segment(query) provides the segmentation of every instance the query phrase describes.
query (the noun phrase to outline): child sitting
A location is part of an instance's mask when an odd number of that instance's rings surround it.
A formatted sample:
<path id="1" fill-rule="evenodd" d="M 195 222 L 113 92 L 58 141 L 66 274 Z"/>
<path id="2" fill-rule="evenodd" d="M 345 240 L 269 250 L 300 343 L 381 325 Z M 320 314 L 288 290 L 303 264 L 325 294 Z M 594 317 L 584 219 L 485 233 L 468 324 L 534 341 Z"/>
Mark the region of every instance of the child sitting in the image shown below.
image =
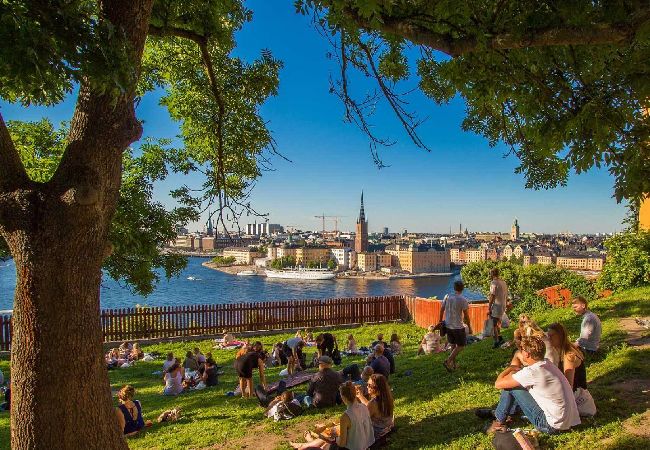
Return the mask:
<path id="1" fill-rule="evenodd" d="M 357 343 L 352 334 L 349 334 L 347 340 L 347 344 L 346 349 L 347 353 L 353 354 L 357 354 L 359 353 Z"/>
<path id="2" fill-rule="evenodd" d="M 402 346 L 396 333 L 391 334 L 390 348 L 393 354 L 398 354 L 401 352 Z"/>

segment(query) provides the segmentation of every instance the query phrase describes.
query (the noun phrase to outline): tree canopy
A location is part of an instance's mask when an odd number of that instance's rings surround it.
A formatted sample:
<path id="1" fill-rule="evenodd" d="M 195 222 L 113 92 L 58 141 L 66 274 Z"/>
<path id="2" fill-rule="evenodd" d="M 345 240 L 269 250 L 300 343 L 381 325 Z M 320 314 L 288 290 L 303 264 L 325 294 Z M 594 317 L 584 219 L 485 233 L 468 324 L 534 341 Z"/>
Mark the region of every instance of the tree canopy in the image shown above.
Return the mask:
<path id="1" fill-rule="evenodd" d="M 650 105 L 650 5 L 644 0 L 610 2 L 574 1 L 570 2 L 538 1 L 471 0 L 462 2 L 447 0 L 384 1 L 378 0 L 298 0 L 295 5 L 299 11 L 312 16 L 315 24 L 329 36 L 342 73 L 331 89 L 344 101 L 347 119 L 370 135 L 374 155 L 377 145 L 393 143 L 388 138 L 377 136 L 367 120 L 377 98 L 355 99 L 347 75 L 348 70 L 355 69 L 377 82 L 378 90 L 386 99 L 416 145 L 427 148 L 417 135 L 417 126 L 422 122 L 408 107 L 394 84 L 411 76 L 407 48 L 417 46 L 421 52 L 416 64 L 419 88 L 439 106 L 460 95 L 468 105 L 462 129 L 484 135 L 492 146 L 503 141 L 521 162 L 516 171 L 525 175 L 526 187 L 538 189 L 566 185 L 570 171 L 580 173 L 595 167 L 606 167 L 615 179 L 614 194 L 618 201 L 625 198 L 635 202 L 650 190 L 650 124 L 644 112 Z"/>

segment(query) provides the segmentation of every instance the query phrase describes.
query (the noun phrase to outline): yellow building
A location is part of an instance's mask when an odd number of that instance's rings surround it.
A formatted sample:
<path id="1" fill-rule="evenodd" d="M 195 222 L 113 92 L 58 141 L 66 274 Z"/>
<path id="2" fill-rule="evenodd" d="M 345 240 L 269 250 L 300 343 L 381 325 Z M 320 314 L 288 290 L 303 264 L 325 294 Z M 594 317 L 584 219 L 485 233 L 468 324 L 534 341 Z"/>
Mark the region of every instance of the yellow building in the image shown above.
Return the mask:
<path id="1" fill-rule="evenodd" d="M 253 263 L 254 259 L 265 256 L 260 252 L 256 251 L 252 251 L 250 247 L 228 247 L 223 250 L 223 258 L 234 257 L 235 259 L 235 263 L 249 265 Z"/>
<path id="2" fill-rule="evenodd" d="M 557 266 L 573 270 L 582 270 L 601 271 L 603 267 L 605 258 L 600 256 L 558 256 L 556 262 Z"/>
<path id="3" fill-rule="evenodd" d="M 297 265 L 298 264 L 306 264 L 311 262 L 316 263 L 326 264 L 331 257 L 332 253 L 330 248 L 306 247 L 300 247 L 295 249 L 296 250 L 295 255 Z"/>
<path id="4" fill-rule="evenodd" d="M 440 250 L 432 247 L 419 247 L 413 244 L 408 245 L 402 244 L 389 245 L 386 249 L 386 253 L 392 255 L 392 265 L 404 271 L 415 274 L 420 273 L 440 273 L 449 272 L 451 259 L 449 249 L 444 249 Z"/>
<path id="5" fill-rule="evenodd" d="M 357 253 L 357 269 L 364 272 L 376 271 L 378 267 L 377 262 L 377 253 L 370 253 L 365 252 L 361 253 Z"/>
<path id="6" fill-rule="evenodd" d="M 483 248 L 474 248 L 472 249 L 468 249 L 465 251 L 466 259 L 467 263 L 483 261 L 487 259 L 487 249 Z"/>
<path id="7" fill-rule="evenodd" d="M 645 230 L 650 231 L 650 195 L 643 200 L 640 206 L 639 215 L 639 228 Z"/>

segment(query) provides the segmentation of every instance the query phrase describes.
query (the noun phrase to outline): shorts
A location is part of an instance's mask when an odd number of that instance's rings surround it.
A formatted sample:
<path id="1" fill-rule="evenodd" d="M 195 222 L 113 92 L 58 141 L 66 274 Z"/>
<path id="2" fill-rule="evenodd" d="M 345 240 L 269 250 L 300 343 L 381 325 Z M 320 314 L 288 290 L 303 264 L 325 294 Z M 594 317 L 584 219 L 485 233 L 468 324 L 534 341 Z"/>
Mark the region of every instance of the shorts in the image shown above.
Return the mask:
<path id="1" fill-rule="evenodd" d="M 447 339 L 450 344 L 461 346 L 466 346 L 467 341 L 465 329 L 464 328 L 460 329 L 453 329 L 447 328 Z"/>
<path id="2" fill-rule="evenodd" d="M 505 308 L 504 306 L 493 303 L 490 310 L 490 316 L 494 319 L 496 319 L 501 320 L 505 312 Z M 494 324 L 497 325 L 496 321 Z"/>

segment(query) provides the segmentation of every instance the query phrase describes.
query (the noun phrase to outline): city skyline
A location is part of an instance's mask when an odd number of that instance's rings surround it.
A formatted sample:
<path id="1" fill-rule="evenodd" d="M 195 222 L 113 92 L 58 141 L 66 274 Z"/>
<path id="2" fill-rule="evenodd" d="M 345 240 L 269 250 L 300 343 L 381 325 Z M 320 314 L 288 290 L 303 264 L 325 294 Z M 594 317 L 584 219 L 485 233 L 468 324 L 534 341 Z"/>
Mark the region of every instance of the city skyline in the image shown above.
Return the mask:
<path id="1" fill-rule="evenodd" d="M 267 48 L 285 64 L 280 74 L 280 95 L 269 100 L 261 109 L 263 118 L 268 121 L 279 150 L 290 162 L 278 157 L 273 158 L 273 172 L 265 172 L 256 185 L 250 200 L 255 209 L 268 214 L 269 222 L 313 230 L 321 229 L 317 214 L 340 215 L 338 229 L 354 231 L 358 205 L 358 193 L 364 189 L 369 232 L 381 231 L 386 226 L 392 231 L 445 232 L 455 231 L 459 222 L 471 231 L 509 231 L 514 216 L 520 220 L 522 232 L 553 233 L 567 232 L 582 233 L 610 232 L 621 230 L 626 207 L 612 199 L 613 179 L 604 169 L 569 177 L 568 187 L 547 191 L 526 190 L 524 176 L 513 173 L 518 161 L 513 156 L 503 157 L 508 150 L 503 144 L 491 149 L 485 138 L 460 130 L 465 105 L 459 98 L 444 106 L 437 106 L 417 91 L 408 96 L 409 107 L 427 120 L 420 128 L 420 136 L 433 149 L 429 154 L 411 144 L 391 111 L 383 104 L 379 104 L 371 122 L 381 135 L 397 140 L 395 146 L 378 150 L 387 167 L 380 170 L 373 163 L 366 137 L 351 125 L 342 123 L 343 107 L 337 98 L 329 93 L 329 75 L 337 77 L 337 65 L 325 57 L 329 49 L 326 40 L 312 28 L 308 18 L 297 15 L 291 5 L 275 5 L 256 0 L 248 3 L 257 18 L 237 35 L 238 46 L 234 53 L 246 61 L 256 57 L 262 48 Z M 138 117 L 144 121 L 144 137 L 175 137 L 179 125 L 170 121 L 166 111 L 158 105 L 159 93 L 143 97 L 137 109 Z M 2 102 L 0 107 L 6 120 L 38 120 L 45 115 L 56 124 L 71 117 L 74 104 L 69 100 L 55 107 L 26 109 Z M 168 206 L 173 205 L 167 192 L 183 184 L 198 188 L 201 177 L 173 175 L 155 188 L 155 198 Z M 376 87 L 353 76 L 351 86 L 359 96 Z M 202 229 L 208 217 L 205 213 L 200 222 L 189 224 L 189 230 Z M 239 226 L 244 230 L 247 223 L 265 219 L 242 216 Z M 416 87 L 417 78 L 404 83 L 403 91 Z"/>

